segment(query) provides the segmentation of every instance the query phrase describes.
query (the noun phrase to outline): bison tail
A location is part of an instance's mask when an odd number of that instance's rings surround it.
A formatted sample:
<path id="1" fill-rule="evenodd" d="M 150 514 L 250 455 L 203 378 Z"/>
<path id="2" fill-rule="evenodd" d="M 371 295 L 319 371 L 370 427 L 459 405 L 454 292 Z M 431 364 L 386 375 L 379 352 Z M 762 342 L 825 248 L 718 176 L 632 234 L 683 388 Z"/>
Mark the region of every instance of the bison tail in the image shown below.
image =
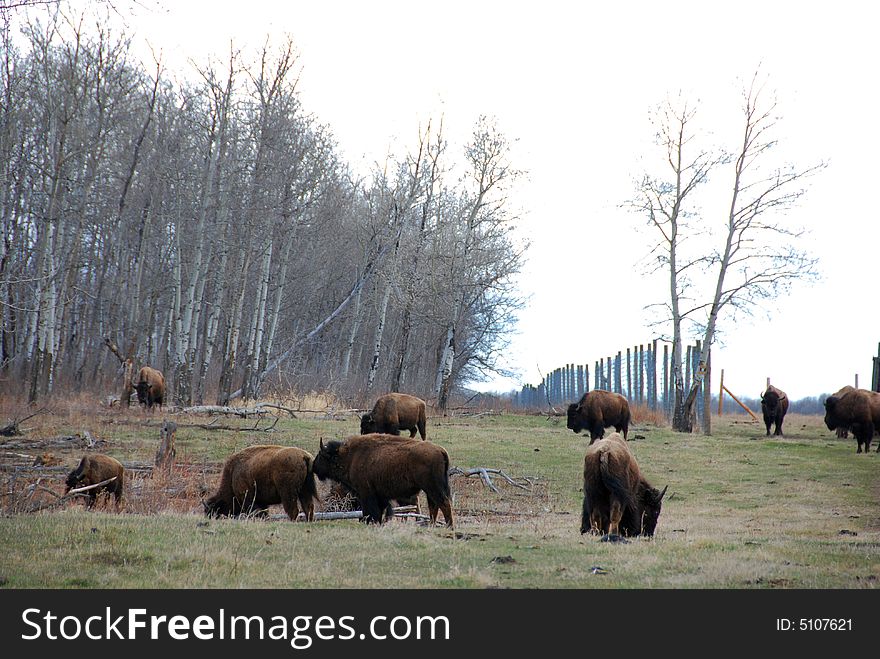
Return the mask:
<path id="1" fill-rule="evenodd" d="M 319 500 L 313 468 L 313 463 L 312 459 L 308 457 L 304 457 L 306 469 L 306 476 L 301 489 L 300 497 L 303 498 L 309 497 L 313 500 Z"/>
<path id="2" fill-rule="evenodd" d="M 607 488 L 612 495 L 620 501 L 628 508 L 632 508 L 634 503 L 633 495 L 625 481 L 613 471 L 609 462 L 609 458 L 608 454 L 603 454 L 600 459 L 600 474 L 603 485 Z"/>

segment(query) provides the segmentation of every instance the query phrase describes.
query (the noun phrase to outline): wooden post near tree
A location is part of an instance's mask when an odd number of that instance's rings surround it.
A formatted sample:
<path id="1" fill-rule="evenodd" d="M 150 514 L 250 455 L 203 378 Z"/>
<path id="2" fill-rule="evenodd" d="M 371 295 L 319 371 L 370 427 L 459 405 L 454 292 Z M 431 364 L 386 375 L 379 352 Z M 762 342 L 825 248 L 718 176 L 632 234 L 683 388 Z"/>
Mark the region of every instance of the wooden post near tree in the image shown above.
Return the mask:
<path id="1" fill-rule="evenodd" d="M 704 435 L 711 435 L 711 350 L 709 350 L 706 362 L 704 379 L 702 384 L 703 392 L 703 431 Z"/>
<path id="2" fill-rule="evenodd" d="M 164 420 L 160 433 L 161 441 L 155 457 L 154 463 L 156 468 L 166 472 L 170 471 L 173 466 L 176 451 L 175 448 L 175 442 L 177 426 L 173 421 Z"/>
<path id="3" fill-rule="evenodd" d="M 758 421 L 758 417 L 729 390 L 723 383 L 723 370 L 722 372 L 722 380 L 721 389 L 719 395 L 719 409 L 721 409 L 721 401 L 724 391 L 751 416 L 753 420 Z"/>

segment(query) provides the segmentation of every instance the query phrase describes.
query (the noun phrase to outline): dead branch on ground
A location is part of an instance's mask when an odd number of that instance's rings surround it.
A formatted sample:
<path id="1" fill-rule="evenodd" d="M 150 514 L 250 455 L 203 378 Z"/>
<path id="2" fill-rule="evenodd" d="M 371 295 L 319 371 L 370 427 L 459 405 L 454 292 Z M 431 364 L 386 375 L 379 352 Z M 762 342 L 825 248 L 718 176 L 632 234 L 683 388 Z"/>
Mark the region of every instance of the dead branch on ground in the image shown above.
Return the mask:
<path id="1" fill-rule="evenodd" d="M 500 491 L 491 479 L 490 474 L 495 474 L 500 476 L 510 484 L 516 487 L 524 490 L 531 491 L 533 485 L 532 481 L 526 478 L 520 478 L 518 482 L 500 469 L 479 467 L 464 469 L 457 467 L 451 467 L 448 472 L 449 476 L 456 475 L 462 475 L 466 477 L 479 476 L 484 484 L 493 492 L 500 493 Z M 524 481 L 527 485 L 523 484 Z"/>

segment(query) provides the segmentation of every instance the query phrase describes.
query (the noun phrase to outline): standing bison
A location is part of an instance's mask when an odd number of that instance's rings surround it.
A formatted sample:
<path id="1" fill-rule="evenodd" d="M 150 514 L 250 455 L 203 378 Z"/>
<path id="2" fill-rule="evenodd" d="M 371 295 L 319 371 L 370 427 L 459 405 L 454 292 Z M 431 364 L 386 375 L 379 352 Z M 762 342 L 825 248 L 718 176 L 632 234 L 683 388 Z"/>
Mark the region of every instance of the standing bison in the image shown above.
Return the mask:
<path id="1" fill-rule="evenodd" d="M 112 478 L 116 479 L 99 488 L 92 489 L 87 492 L 88 496 L 86 507 L 91 508 L 95 505 L 98 494 L 105 493 L 108 497 L 112 494 L 115 499 L 115 507 L 119 509 L 123 499 L 124 477 L 124 466 L 117 460 L 104 454 L 84 455 L 76 468 L 69 473 L 66 479 L 65 495 L 72 489 L 97 484 Z"/>
<path id="2" fill-rule="evenodd" d="M 161 372 L 148 366 L 144 366 L 139 370 L 137 381 L 132 384 L 137 392 L 138 402 L 150 409 L 155 405 L 162 406 L 163 404 L 165 392 L 165 379 Z"/>
<path id="3" fill-rule="evenodd" d="M 225 462 L 217 492 L 204 502 L 205 514 L 210 517 L 229 516 L 254 513 L 264 516 L 269 505 L 280 503 L 290 519 L 295 521 L 301 507 L 307 521 L 312 521 L 314 514 L 314 500 L 317 494 L 313 471 L 313 456 L 300 448 L 271 445 L 256 445 L 244 449 L 230 456 Z"/>
<path id="4" fill-rule="evenodd" d="M 836 436 L 839 438 L 845 439 L 849 437 L 849 430 L 848 426 L 838 426 L 836 429 Z M 850 391 L 854 391 L 856 389 L 854 387 L 847 385 L 831 395 L 839 398 L 844 394 Z"/>
<path id="5" fill-rule="evenodd" d="M 617 541 L 622 536 L 653 536 L 661 509 L 661 502 L 667 488 L 659 491 L 651 486 L 642 476 L 635 458 L 630 451 L 624 438 L 618 433 L 613 433 L 607 438 L 601 439 L 588 447 L 584 463 L 584 494 L 581 533 L 605 533 L 608 540 Z"/>
<path id="6" fill-rule="evenodd" d="M 410 431 L 410 438 L 415 437 L 417 429 L 422 440 L 426 439 L 426 402 L 412 395 L 397 393 L 390 393 L 380 397 L 376 402 L 371 412 L 364 414 L 361 418 L 361 434 L 384 433 L 395 435 L 399 435 L 401 429 Z"/>
<path id="7" fill-rule="evenodd" d="M 314 474 L 322 480 L 329 478 L 341 483 L 355 493 L 361 503 L 366 523 L 382 523 L 383 511 L 387 517 L 391 499 L 399 500 L 417 496 L 421 490 L 426 494 L 431 522 L 436 523 L 439 511 L 443 513 L 447 526 L 453 527 L 450 489 L 448 480 L 449 458 L 445 449 L 432 443 L 384 434 L 371 434 L 350 437 L 344 441 L 321 442 L 319 452 L 314 461 Z"/>
<path id="8" fill-rule="evenodd" d="M 786 393 L 770 384 L 761 396 L 761 406 L 764 420 L 766 427 L 766 435 L 770 437 L 770 429 L 771 425 L 775 424 L 775 428 L 774 435 L 783 436 L 782 428 L 784 418 L 788 410 L 789 405 L 789 401 Z"/>
<path id="9" fill-rule="evenodd" d="M 623 438 L 627 439 L 628 427 L 631 417 L 627 399 L 623 395 L 603 390 L 597 389 L 590 392 L 585 393 L 578 403 L 569 405 L 567 413 L 567 427 L 576 433 L 580 433 L 584 428 L 590 432 L 591 444 L 597 439 L 601 439 L 604 435 L 604 428 L 614 426 L 617 431 L 623 433 Z"/>
<path id="10" fill-rule="evenodd" d="M 870 391 L 862 389 L 852 389 L 840 395 L 836 394 L 828 397 L 825 401 L 825 423 L 829 430 L 850 429 L 857 440 L 857 453 L 861 453 L 864 444 L 864 453 L 868 452 L 876 428 L 880 427 L 880 393 Z"/>

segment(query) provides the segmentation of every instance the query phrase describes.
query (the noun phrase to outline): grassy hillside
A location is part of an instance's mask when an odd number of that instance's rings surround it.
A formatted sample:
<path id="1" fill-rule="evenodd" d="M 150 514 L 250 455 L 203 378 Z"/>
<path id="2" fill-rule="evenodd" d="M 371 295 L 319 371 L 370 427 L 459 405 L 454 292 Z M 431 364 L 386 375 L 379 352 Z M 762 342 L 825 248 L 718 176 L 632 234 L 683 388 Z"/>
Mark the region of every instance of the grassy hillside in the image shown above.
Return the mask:
<path id="1" fill-rule="evenodd" d="M 86 512 L 78 502 L 33 513 L 19 512 L 54 499 L 44 488 L 62 492 L 63 470 L 74 467 L 82 448 L 46 448 L 46 440 L 88 431 L 104 452 L 129 462 L 151 462 L 158 443 L 161 417 L 134 410 L 90 412 L 59 410 L 30 419 L 27 436 L 0 443 L 4 498 L 0 529 L 0 584 L 6 587 L 192 588 L 196 587 L 569 588 L 876 588 L 880 579 L 880 454 L 856 455 L 854 439 L 839 440 L 823 427 L 821 417 L 789 416 L 784 439 L 765 438 L 763 426 L 729 418 L 715 419 L 713 436 L 683 435 L 649 424 L 630 429 L 631 447 L 652 485 L 669 486 L 655 539 L 613 545 L 579 533 L 582 458 L 588 440 L 567 430 L 562 417 L 495 415 L 429 419 L 429 438 L 447 448 L 454 466 L 494 468 L 530 484 L 523 490 L 494 475 L 495 493 L 477 477 L 453 476 L 455 532 L 399 519 L 375 528 L 351 520 L 314 522 L 207 520 L 201 514 L 199 494 L 214 487 L 222 460 L 233 451 L 253 443 L 288 443 L 316 453 L 320 439 L 340 438 L 357 432 L 357 418 L 281 418 L 271 432 L 206 429 L 196 424 L 252 428 L 254 420 L 177 417 L 178 470 L 168 479 L 150 478 L 146 472 L 130 474 L 125 512 Z M 26 472 L 12 467 L 49 450 L 63 462 L 52 471 Z"/>

